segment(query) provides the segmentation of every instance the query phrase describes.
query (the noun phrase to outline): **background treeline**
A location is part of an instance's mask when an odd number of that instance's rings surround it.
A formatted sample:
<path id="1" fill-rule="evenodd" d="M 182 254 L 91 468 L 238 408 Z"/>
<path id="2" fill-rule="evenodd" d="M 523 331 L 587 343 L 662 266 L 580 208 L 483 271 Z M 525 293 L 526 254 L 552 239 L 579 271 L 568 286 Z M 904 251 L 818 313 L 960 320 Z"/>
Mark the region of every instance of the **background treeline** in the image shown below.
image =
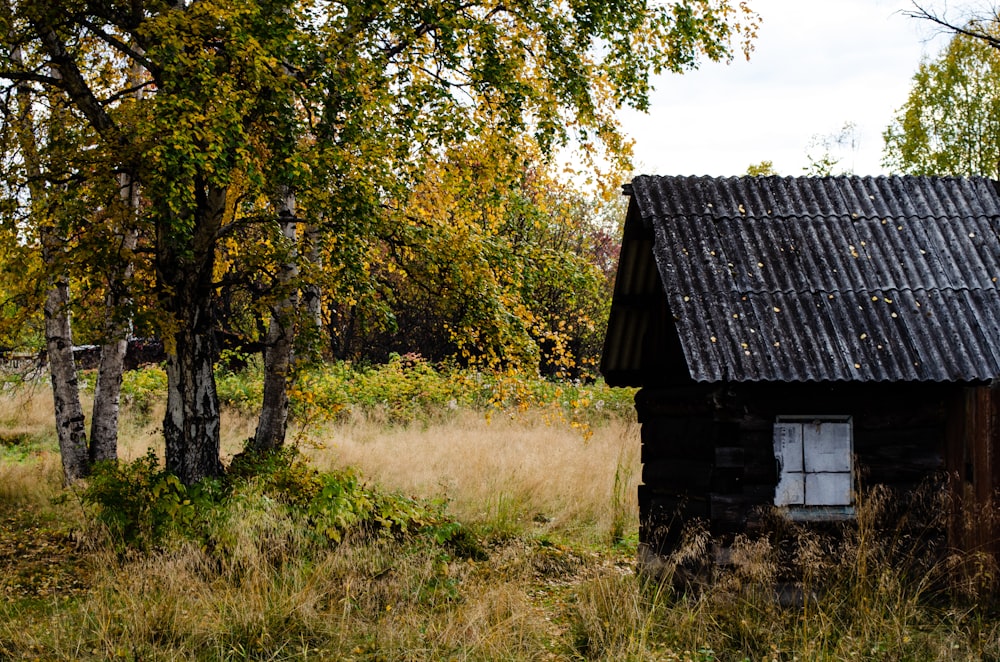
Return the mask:
<path id="1" fill-rule="evenodd" d="M 300 309 L 303 332 L 295 349 L 303 360 L 345 360 L 365 364 L 385 363 L 393 355 L 413 353 L 434 362 L 452 360 L 463 366 L 514 367 L 551 376 L 593 378 L 603 338 L 617 257 L 619 227 L 623 205 L 616 191 L 596 191 L 583 174 L 563 171 L 527 140 L 520 149 L 478 142 L 463 144 L 424 162 L 422 181 L 407 192 L 399 207 L 386 211 L 378 233 L 355 246 L 358 274 L 338 264 L 339 241 L 321 247 L 303 269 L 316 299 Z M 266 301 L 272 295 L 274 267 L 253 256 L 273 239 L 250 232 L 225 241 L 220 253 L 230 273 L 212 293 L 219 352 L 235 365 L 264 349 L 267 331 Z M 0 263 L 3 301 L 0 311 L 0 346 L 10 352 L 42 352 L 45 348 L 43 309 L 47 266 L 33 246 L 15 232 L 6 236 L 5 259 Z M 75 269 L 69 277 L 73 339 L 75 345 L 99 345 L 106 336 L 105 285 L 94 275 Z M 158 338 L 162 333 L 150 293 L 132 302 L 132 338 Z M 107 259 L 69 238 L 62 245 L 96 262 Z M 136 285 L 149 285 L 155 277 L 150 265 L 137 262 Z M 625 176 L 619 171 L 607 174 L 607 182 L 617 182 Z M 236 263 L 250 258 L 247 267 Z"/>

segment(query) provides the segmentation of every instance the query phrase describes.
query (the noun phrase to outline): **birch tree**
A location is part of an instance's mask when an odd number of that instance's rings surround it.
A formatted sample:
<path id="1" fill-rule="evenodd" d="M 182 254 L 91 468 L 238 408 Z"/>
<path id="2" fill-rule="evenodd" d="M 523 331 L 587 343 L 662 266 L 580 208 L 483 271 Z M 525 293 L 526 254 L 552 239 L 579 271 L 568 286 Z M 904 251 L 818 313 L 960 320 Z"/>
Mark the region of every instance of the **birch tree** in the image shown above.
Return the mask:
<path id="1" fill-rule="evenodd" d="M 89 465 L 85 421 L 79 395 L 74 357 L 70 308 L 69 280 L 62 257 L 64 243 L 57 225 L 60 216 L 57 192 L 46 187 L 39 142 L 42 129 L 35 121 L 34 101 L 31 89 L 23 83 L 17 86 L 13 121 L 28 188 L 31 217 L 37 222 L 43 263 L 50 268 L 43 308 L 45 344 L 53 396 L 56 429 L 65 480 L 71 482 L 85 476 Z M 58 99 L 50 98 L 48 113 L 44 121 L 45 133 L 50 145 L 57 141 L 66 121 Z M 24 59 L 20 48 L 11 51 L 11 61 L 24 65 Z"/>
<path id="2" fill-rule="evenodd" d="M 149 250 L 160 332 L 167 350 L 168 396 L 164 424 L 167 468 L 188 484 L 223 471 L 219 458 L 219 405 L 212 368 L 216 357 L 214 304 L 217 294 L 255 263 L 271 275 L 260 300 L 281 324 L 285 303 L 295 307 L 295 266 L 301 251 L 299 217 L 313 223 L 328 248 L 322 268 L 358 282 L 363 279 L 365 246 L 382 231 L 419 174 L 412 166 L 418 157 L 475 135 L 484 117 L 511 135 L 529 134 L 545 152 L 573 138 L 619 151 L 624 146 L 613 116 L 619 104 L 647 107 L 651 73 L 689 69 L 702 59 L 723 60 L 752 39 L 756 20 L 748 8 L 722 0 L 683 0 L 652 5 L 640 0 L 496 3 L 443 0 L 415 4 L 397 1 L 229 0 L 51 0 L 45 3 L 14 1 L 4 30 L 9 53 L 20 46 L 45 68 L 25 67 L 9 58 L 0 63 L 0 79 L 31 85 L 55 95 L 88 127 L 93 149 L 107 165 L 143 188 L 143 208 L 136 225 L 141 250 Z M 284 345 L 285 330 L 267 342 L 278 391 L 286 387 Z M 262 446 L 280 445 L 284 426 L 261 423 Z M 296 194 L 296 213 L 288 214 L 282 190 Z M 122 74 L 135 66 L 145 72 L 139 84 Z M 148 93 L 140 102 L 129 101 L 139 86 Z M 265 408 L 286 407 L 277 396 Z M 219 251 L 228 242 L 225 261 Z"/>

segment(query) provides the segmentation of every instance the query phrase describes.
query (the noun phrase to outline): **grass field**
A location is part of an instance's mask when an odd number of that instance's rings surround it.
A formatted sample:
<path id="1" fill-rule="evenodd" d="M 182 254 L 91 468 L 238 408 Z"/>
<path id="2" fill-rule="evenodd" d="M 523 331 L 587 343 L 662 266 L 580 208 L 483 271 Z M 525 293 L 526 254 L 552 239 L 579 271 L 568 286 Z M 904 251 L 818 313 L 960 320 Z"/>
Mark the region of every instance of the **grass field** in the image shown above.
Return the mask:
<path id="1" fill-rule="evenodd" d="M 617 414 L 584 421 L 540 406 L 492 408 L 450 407 L 407 424 L 386 416 L 384 409 L 357 410 L 291 430 L 308 465 L 326 473 L 353 467 L 360 485 L 338 494 L 356 509 L 374 502 L 412 509 L 409 525 L 343 526 L 335 539 L 316 534 L 315 521 L 324 511 L 296 510 L 261 478 L 240 484 L 210 516 L 171 530 L 147 546 L 121 545 L 77 489 L 62 491 L 47 391 L 19 388 L 0 400 L 0 659 L 265 660 L 573 660 L 1000 660 L 1000 619 L 981 595 L 940 581 L 947 568 L 907 563 L 865 525 L 841 547 L 802 532 L 795 541 L 798 566 L 807 580 L 803 607 L 781 607 L 772 594 L 775 579 L 782 573 L 777 552 L 767 541 L 737 541 L 734 563 L 686 594 L 635 573 L 639 431 L 628 415 Z M 161 404 L 154 398 L 129 406 L 122 421 L 121 457 L 135 461 L 157 445 Z M 229 407 L 224 420 L 224 455 L 231 460 L 255 426 L 245 408 Z M 281 483 L 293 492 L 319 479 L 302 468 L 281 473 Z M 707 543 L 703 536 L 692 535 L 690 552 Z M 884 506 L 875 497 L 866 504 L 873 512 Z"/>

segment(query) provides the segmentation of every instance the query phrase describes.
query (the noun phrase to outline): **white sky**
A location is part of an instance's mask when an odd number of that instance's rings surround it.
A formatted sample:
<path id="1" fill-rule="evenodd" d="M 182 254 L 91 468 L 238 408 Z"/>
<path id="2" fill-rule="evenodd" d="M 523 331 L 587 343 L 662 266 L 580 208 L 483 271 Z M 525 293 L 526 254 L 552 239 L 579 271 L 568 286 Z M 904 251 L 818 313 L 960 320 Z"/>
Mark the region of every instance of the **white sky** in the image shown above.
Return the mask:
<path id="1" fill-rule="evenodd" d="M 908 95 L 911 81 L 923 55 L 935 56 L 948 41 L 927 22 L 903 16 L 899 10 L 912 8 L 911 0 L 749 0 L 749 4 L 763 19 L 750 63 L 739 54 L 730 65 L 705 64 L 699 69 L 680 75 L 663 76 L 656 81 L 648 116 L 627 109 L 620 115 L 626 133 L 635 139 L 636 174 L 741 176 L 749 165 L 770 159 L 780 175 L 803 175 L 810 143 L 816 135 L 836 134 L 847 121 L 857 124 L 858 149 L 843 151 L 840 167 L 861 175 L 881 174 L 882 133 Z M 818 156 L 823 149 L 815 148 L 810 151 Z"/>

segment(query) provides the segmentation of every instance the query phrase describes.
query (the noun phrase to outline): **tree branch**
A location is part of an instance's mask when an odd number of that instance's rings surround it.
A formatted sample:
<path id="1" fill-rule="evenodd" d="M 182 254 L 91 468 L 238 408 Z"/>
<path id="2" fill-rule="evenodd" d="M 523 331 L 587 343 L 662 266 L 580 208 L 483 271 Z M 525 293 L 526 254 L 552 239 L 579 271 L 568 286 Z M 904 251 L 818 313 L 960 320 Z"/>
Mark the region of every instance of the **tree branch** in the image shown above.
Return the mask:
<path id="1" fill-rule="evenodd" d="M 32 20 L 32 26 L 49 55 L 53 66 L 57 69 L 62 77 L 59 86 L 66 92 L 77 107 L 86 117 L 95 130 L 106 140 L 113 145 L 123 146 L 127 145 L 127 140 L 95 95 L 84 78 L 72 55 L 52 27 L 37 20 Z"/>
<path id="2" fill-rule="evenodd" d="M 911 18 L 915 18 L 928 21 L 950 32 L 984 41 L 992 47 L 1000 50 L 1000 38 L 993 36 L 988 33 L 973 29 L 970 27 L 961 27 L 953 24 L 944 18 L 936 14 L 932 13 L 919 4 L 914 0 L 912 5 L 917 9 L 914 11 L 902 11 L 903 15 Z M 967 26 L 972 26 L 977 23 L 973 20 Z"/>
<path id="3" fill-rule="evenodd" d="M 131 58 L 152 74 L 154 78 L 158 78 L 159 68 L 152 62 L 140 51 L 130 46 L 118 38 L 104 31 L 101 27 L 86 19 L 80 19 L 79 23 L 100 39 L 123 54 Z"/>
<path id="4" fill-rule="evenodd" d="M 0 78 L 9 80 L 15 82 L 38 82 L 49 86 L 60 87 L 62 83 L 58 78 L 28 71 L 20 71 L 0 70 Z"/>
<path id="5" fill-rule="evenodd" d="M 113 95 L 101 101 L 102 105 L 106 105 L 112 103 L 122 97 L 128 96 L 154 84 L 152 81 L 147 81 L 130 87 L 120 91 Z"/>

